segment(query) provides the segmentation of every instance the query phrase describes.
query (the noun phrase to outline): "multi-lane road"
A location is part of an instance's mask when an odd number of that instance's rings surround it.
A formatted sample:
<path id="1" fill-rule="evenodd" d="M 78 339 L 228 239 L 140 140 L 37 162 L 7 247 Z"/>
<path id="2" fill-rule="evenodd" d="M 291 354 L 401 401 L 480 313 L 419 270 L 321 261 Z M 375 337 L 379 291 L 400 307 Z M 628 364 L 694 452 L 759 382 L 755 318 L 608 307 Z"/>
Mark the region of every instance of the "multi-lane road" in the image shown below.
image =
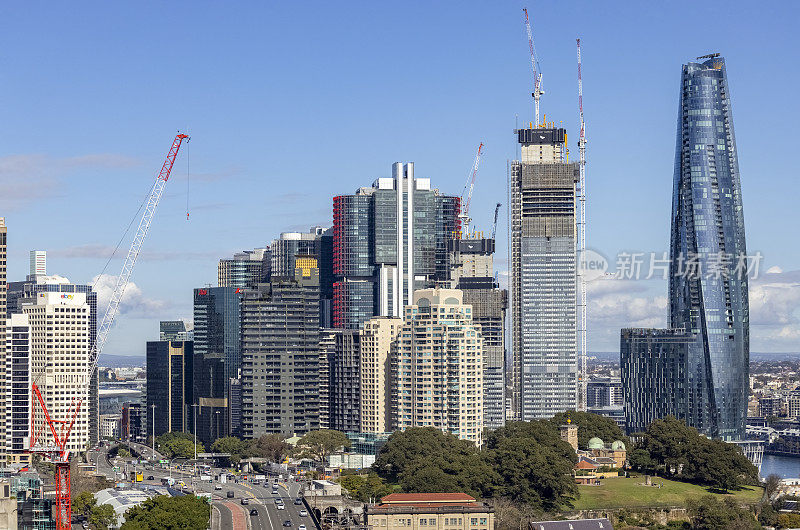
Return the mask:
<path id="1" fill-rule="evenodd" d="M 301 516 L 307 509 L 305 504 L 295 504 L 295 499 L 300 497 L 301 484 L 292 477 L 285 476 L 277 482 L 277 494 L 272 494 L 275 477 L 269 477 L 267 483 L 254 484 L 243 480 L 236 482 L 232 480 L 222 484 L 215 480 L 209 481 L 194 480 L 193 486 L 195 491 L 212 494 L 212 507 L 211 530 L 267 530 L 271 529 L 292 530 L 300 530 L 303 524 L 309 530 L 318 530 L 310 514 Z M 114 476 L 113 464 L 108 461 L 107 455 L 108 447 L 89 450 L 89 460 L 97 465 L 98 472 L 113 480 Z M 170 470 L 156 468 L 141 470 L 145 478 L 153 475 L 153 480 L 144 480 L 146 485 L 161 485 L 161 479 L 170 476 Z M 172 477 L 189 485 L 192 481 L 190 476 L 173 471 Z M 277 499 L 281 499 L 284 509 L 278 509 Z M 233 498 L 228 497 L 228 491 L 233 492 Z M 242 506 L 242 499 L 247 499 L 247 504 Z M 135 448 L 144 454 L 144 448 Z M 250 515 L 251 510 L 255 510 L 256 514 Z M 215 489 L 216 485 L 222 489 Z"/>

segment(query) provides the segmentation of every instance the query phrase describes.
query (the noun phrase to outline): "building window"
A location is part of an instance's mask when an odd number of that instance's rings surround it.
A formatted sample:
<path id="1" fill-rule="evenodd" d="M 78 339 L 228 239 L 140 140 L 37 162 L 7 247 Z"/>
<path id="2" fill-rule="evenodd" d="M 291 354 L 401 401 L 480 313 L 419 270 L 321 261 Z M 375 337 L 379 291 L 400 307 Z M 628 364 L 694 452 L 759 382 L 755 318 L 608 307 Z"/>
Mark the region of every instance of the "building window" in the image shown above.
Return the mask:
<path id="1" fill-rule="evenodd" d="M 476 526 L 478 523 L 478 518 L 471 518 L 471 522 L 470 522 L 472 526 Z"/>
<path id="2" fill-rule="evenodd" d="M 422 526 L 427 526 L 427 519 L 421 518 L 419 521 L 419 525 Z"/>

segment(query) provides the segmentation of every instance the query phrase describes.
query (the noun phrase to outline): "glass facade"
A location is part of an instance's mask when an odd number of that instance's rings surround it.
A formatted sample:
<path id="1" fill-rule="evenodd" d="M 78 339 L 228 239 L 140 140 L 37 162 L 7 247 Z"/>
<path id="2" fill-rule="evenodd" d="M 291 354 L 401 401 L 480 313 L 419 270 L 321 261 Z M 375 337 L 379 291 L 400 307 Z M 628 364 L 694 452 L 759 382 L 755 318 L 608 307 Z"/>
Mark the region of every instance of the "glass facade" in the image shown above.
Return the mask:
<path id="1" fill-rule="evenodd" d="M 147 372 L 147 406 L 148 414 L 155 414 L 155 424 L 151 415 L 148 425 L 155 427 L 155 435 L 159 436 L 167 432 L 191 432 L 193 428 L 192 410 L 194 386 L 193 357 L 193 343 L 189 341 L 148 341 L 146 350 Z"/>
<path id="2" fill-rule="evenodd" d="M 669 415 L 685 420 L 689 420 L 688 395 L 688 376 L 687 363 L 690 345 L 694 340 L 691 334 L 681 329 L 623 329 L 621 332 L 620 355 L 623 401 L 626 429 L 628 433 L 644 432 L 651 422 Z"/>
<path id="3" fill-rule="evenodd" d="M 670 327 L 685 329 L 695 335 L 687 357 L 688 393 L 688 423 L 709 436 L 735 440 L 744 437 L 749 389 L 749 314 L 747 273 L 739 268 L 746 254 L 745 233 L 738 162 L 725 64 L 723 57 L 714 56 L 701 63 L 690 63 L 683 66 L 680 92 L 672 207 L 670 297 Z"/>

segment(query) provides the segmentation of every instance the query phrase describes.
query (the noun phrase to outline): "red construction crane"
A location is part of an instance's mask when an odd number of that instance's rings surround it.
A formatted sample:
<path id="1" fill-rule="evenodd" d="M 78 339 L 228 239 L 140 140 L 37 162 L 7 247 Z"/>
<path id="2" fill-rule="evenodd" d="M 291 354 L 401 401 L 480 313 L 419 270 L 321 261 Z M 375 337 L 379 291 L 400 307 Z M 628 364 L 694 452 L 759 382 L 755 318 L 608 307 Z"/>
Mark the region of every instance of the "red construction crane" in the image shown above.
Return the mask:
<path id="1" fill-rule="evenodd" d="M 96 339 L 89 356 L 89 365 L 85 375 L 84 385 L 79 395 L 72 397 L 71 418 L 65 419 L 51 418 L 45 402 L 35 381 L 31 386 L 32 405 L 31 411 L 29 452 L 41 455 L 55 465 L 56 497 L 55 501 L 56 521 L 56 530 L 71 530 L 71 484 L 68 442 L 71 432 L 84 400 L 87 398 L 92 377 L 97 366 L 98 357 L 106 341 L 118 310 L 124 292 L 166 184 L 183 140 L 189 138 L 186 134 L 177 133 L 167 156 L 151 190 L 135 236 L 127 255 L 110 301 L 98 330 Z M 44 421 L 40 422 L 38 429 L 42 430 L 49 429 L 53 441 L 44 446 L 41 442 L 41 434 L 37 429 L 35 418 L 37 411 L 41 411 Z"/>
<path id="2" fill-rule="evenodd" d="M 462 222 L 462 234 L 469 234 L 469 226 L 471 219 L 469 216 L 469 210 L 479 164 L 482 156 L 482 149 L 484 144 L 481 142 L 477 150 L 476 156 L 462 194 L 461 201 L 463 208 L 459 216 Z"/>
<path id="3" fill-rule="evenodd" d="M 535 49 L 531 26 L 529 19 L 528 13 L 526 8 L 523 8 L 524 14 L 524 18 L 529 44 L 531 59 L 531 63 L 534 81 L 534 90 L 532 94 L 535 105 L 535 126 L 540 127 L 540 116 L 539 109 L 540 97 L 545 93 L 541 88 L 542 75 L 536 57 Z"/>

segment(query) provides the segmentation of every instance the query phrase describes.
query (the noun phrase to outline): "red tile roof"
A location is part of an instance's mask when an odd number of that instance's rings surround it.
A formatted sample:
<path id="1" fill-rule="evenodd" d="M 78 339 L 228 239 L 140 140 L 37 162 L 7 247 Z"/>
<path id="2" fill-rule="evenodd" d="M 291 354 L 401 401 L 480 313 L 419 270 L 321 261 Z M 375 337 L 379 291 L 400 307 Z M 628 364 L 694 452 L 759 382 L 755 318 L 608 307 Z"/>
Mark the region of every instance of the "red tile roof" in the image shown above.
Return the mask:
<path id="1" fill-rule="evenodd" d="M 465 502 L 469 503 L 477 501 L 476 499 L 464 493 L 392 493 L 381 498 L 381 503 L 385 504 L 389 503 L 393 504 L 398 503 L 444 503 Z"/>

